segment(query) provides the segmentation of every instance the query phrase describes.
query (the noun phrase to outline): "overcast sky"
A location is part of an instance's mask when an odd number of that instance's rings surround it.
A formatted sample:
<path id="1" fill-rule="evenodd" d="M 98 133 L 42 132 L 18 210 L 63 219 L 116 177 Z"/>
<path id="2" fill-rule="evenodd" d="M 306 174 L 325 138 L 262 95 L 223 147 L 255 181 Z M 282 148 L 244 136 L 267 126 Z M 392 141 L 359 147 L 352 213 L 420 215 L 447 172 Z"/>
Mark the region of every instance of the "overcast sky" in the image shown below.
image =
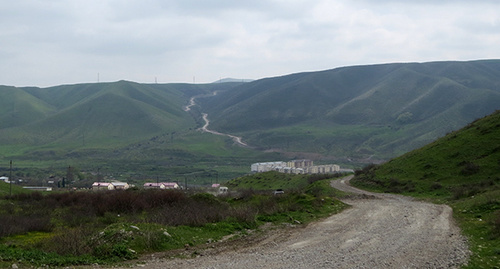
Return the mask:
<path id="1" fill-rule="evenodd" d="M 48 87 L 53 85 L 126 80 L 147 83 L 195 82 L 200 83 L 212 82 L 222 78 L 256 79 L 307 71 L 317 71 L 344 66 L 399 62 L 420 62 L 450 60 L 500 59 L 500 1 L 494 0 L 423 0 L 419 1 L 405 0 L 279 0 L 274 1 L 256 0 L 246 1 L 230 0 L 16 0 L 3 2 L 0 6 L 0 85 Z"/>

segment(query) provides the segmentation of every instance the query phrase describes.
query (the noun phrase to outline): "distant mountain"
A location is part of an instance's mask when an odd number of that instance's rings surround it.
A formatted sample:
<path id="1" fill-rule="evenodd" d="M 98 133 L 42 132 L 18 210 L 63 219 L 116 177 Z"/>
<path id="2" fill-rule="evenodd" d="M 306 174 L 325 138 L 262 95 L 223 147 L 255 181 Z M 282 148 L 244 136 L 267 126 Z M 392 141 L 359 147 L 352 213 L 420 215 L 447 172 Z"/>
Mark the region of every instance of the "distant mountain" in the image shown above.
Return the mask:
<path id="1" fill-rule="evenodd" d="M 244 79 L 228 78 L 223 78 L 225 79 L 220 79 L 212 83 L 220 83 L 237 82 L 250 82 L 255 80 L 249 79 Z"/>
<path id="2" fill-rule="evenodd" d="M 224 92 L 203 101 L 202 106 L 210 116 L 212 128 L 225 132 L 242 134 L 248 143 L 266 148 L 278 148 L 290 151 L 310 151 L 331 154 L 349 154 L 389 156 L 395 156 L 428 143 L 450 131 L 455 130 L 476 119 L 484 116 L 500 108 L 500 60 L 486 60 L 484 61 L 456 62 L 407 63 L 347 67 L 318 72 L 298 73 L 280 77 L 263 79 L 244 84 L 231 91 Z"/>
<path id="3" fill-rule="evenodd" d="M 42 89 L 38 88 L 26 88 L 0 87 L 1 113 L 0 120 L 1 126 L 0 143 L 10 144 L 37 145 L 55 144 L 62 146 L 69 144 L 104 144 L 111 146 L 125 142 L 135 142 L 162 133 L 166 133 L 195 126 L 195 120 L 191 115 L 182 110 L 182 105 L 186 103 L 190 96 L 209 92 L 211 87 L 203 85 L 177 84 L 151 84 L 147 85 L 124 81 L 119 82 L 70 85 L 66 85 Z"/>
<path id="4" fill-rule="evenodd" d="M 282 159 L 300 158 L 353 160 L 362 159 L 369 162 L 397 156 L 430 142 L 500 108 L 500 60 L 463 62 L 403 63 L 346 67 L 323 71 L 302 73 L 247 82 L 227 80 L 223 83 L 195 84 L 142 84 L 125 81 L 57 86 L 48 88 L 0 86 L 0 160 L 14 156 L 26 159 L 38 159 L 40 155 L 77 158 L 83 155 L 92 158 L 131 160 L 159 159 L 172 161 L 181 156 L 187 163 L 202 155 L 214 161 L 213 156 L 231 156 L 231 162 L 241 157 L 245 164 L 257 161 L 245 158 L 275 152 L 271 161 L 279 154 L 285 154 Z M 196 130 L 203 125 L 202 113 L 208 113 L 209 129 L 240 136 L 249 148 L 235 150 L 232 140 L 201 133 Z M 183 109 L 193 97 L 196 104 L 189 112 Z"/>

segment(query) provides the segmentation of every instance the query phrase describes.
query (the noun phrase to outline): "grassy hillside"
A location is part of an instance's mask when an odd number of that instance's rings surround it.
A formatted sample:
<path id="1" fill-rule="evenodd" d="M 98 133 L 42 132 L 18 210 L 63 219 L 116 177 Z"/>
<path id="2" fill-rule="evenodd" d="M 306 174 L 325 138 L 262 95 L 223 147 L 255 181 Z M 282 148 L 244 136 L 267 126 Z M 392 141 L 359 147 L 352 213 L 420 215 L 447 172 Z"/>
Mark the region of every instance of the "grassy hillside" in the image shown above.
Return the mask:
<path id="1" fill-rule="evenodd" d="M 288 174 L 272 171 L 268 172 L 248 175 L 234 179 L 224 185 L 232 189 L 233 188 L 243 189 L 264 190 L 271 190 L 282 189 L 286 190 L 299 189 L 303 188 L 308 185 L 307 177 L 303 175 L 296 175 Z"/>
<path id="2" fill-rule="evenodd" d="M 500 108 L 500 61 L 490 61 L 417 63 L 346 67 L 319 72 L 301 73 L 281 77 L 264 79 L 242 85 L 235 89 L 204 100 L 202 104 L 203 109 L 209 113 L 214 128 L 243 135 L 250 144 L 267 148 L 278 148 L 293 151 L 312 151 L 339 155 L 348 152 L 369 156 L 374 154 L 382 157 L 395 156 L 424 145 L 449 132 L 457 129 L 477 118 L 482 117 Z M 349 138 L 329 136 L 324 133 L 334 134 L 352 127 Z M 279 138 L 274 135 L 284 133 Z M 293 134 L 286 134 L 293 129 Z"/>
<path id="3" fill-rule="evenodd" d="M 0 197 L 5 197 L 11 195 L 9 194 L 15 195 L 23 193 L 29 193 L 32 191 L 24 189 L 21 187 L 14 184 L 5 183 L 4 181 L 0 181 Z"/>
<path id="4" fill-rule="evenodd" d="M 370 166 L 358 172 L 356 178 L 352 181 L 355 185 L 375 190 L 398 193 L 429 199 L 436 202 L 449 204 L 454 209 L 454 215 L 459 222 L 465 234 L 469 237 L 472 250 L 474 254 L 468 268 L 493 268 L 500 265 L 500 110 L 491 115 L 475 121 L 458 131 L 450 133 L 432 143 L 394 159 L 380 166 Z"/>
<path id="5" fill-rule="evenodd" d="M 116 175 L 127 174 L 135 170 L 146 174 L 155 173 L 179 174 L 173 170 L 185 171 L 195 164 L 208 171 L 218 167 L 228 172 L 236 163 L 239 176 L 253 162 L 287 158 L 312 158 L 318 161 L 340 161 L 352 167 L 366 160 L 378 160 L 400 155 L 425 144 L 480 117 L 500 108 L 500 60 L 491 61 L 390 64 L 347 67 L 317 72 L 301 73 L 243 83 L 237 82 L 202 84 L 142 84 L 125 81 L 69 85 L 46 88 L 31 88 L 0 87 L 0 166 L 12 158 L 19 167 L 49 167 L 64 168 L 70 165 L 95 172 L 96 167 L 105 167 Z M 240 149 L 230 138 L 201 133 L 196 130 L 204 124 L 200 113 L 208 113 L 211 129 L 240 136 L 252 147 Z M 197 105 L 187 112 L 182 110 L 195 95 Z"/>
<path id="6" fill-rule="evenodd" d="M 14 87 L 0 86 L 0 127 L 1 129 L 24 125 L 42 119 L 55 110 L 51 105 L 44 102 L 24 91 L 18 89 Z"/>
<path id="7" fill-rule="evenodd" d="M 194 122 L 191 116 L 183 111 L 180 105 L 186 97 L 182 97 L 182 92 L 178 91 L 167 92 L 134 83 L 122 82 L 103 84 L 99 88 L 95 85 L 81 85 L 80 89 L 55 87 L 47 90 L 43 99 L 38 99 L 40 103 L 45 101 L 58 109 L 45 117 L 41 119 L 19 127 L 4 129 L 0 140 L 10 144 L 17 143 L 32 145 L 44 145 L 56 142 L 59 147 L 69 143 L 72 147 L 80 146 L 97 145 L 108 143 L 112 140 L 116 143 L 146 138 L 162 132 L 169 132 L 193 126 Z"/>

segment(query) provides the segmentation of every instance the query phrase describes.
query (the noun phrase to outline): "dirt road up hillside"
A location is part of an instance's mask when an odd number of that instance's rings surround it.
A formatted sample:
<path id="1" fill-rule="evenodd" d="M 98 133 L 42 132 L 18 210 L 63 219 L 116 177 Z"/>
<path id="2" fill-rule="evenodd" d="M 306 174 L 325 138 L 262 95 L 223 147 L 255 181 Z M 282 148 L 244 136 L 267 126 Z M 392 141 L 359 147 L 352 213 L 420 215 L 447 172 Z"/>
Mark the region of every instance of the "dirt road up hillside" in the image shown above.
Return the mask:
<path id="1" fill-rule="evenodd" d="M 284 235 L 270 234 L 268 238 L 241 248 L 226 250 L 215 255 L 210 253 L 191 259 L 152 259 L 140 267 L 148 268 L 457 268 L 468 260 L 468 251 L 466 241 L 460 234 L 451 217 L 451 210 L 448 206 L 425 203 L 406 197 L 394 195 L 370 193 L 348 186 L 349 177 L 338 180 L 332 181 L 332 186 L 341 190 L 354 193 L 351 197 L 343 201 L 353 206 L 343 212 L 316 223 L 311 224 L 304 228 L 296 228 Z"/>

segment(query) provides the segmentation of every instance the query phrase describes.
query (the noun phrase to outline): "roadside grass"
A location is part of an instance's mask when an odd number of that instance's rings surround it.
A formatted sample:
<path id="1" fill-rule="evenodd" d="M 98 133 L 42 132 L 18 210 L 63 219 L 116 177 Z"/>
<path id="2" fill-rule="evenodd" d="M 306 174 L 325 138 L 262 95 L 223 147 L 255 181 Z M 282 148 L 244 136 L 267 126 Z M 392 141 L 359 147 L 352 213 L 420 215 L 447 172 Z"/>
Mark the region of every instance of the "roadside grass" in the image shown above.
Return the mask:
<path id="1" fill-rule="evenodd" d="M 0 196 L 9 195 L 11 192 L 14 196 L 14 194 L 27 193 L 31 191 L 22 188 L 22 187 L 15 184 L 6 183 L 2 181 L 0 181 Z M 3 200 L 0 200 L 0 205 L 2 201 Z"/>
<path id="2" fill-rule="evenodd" d="M 379 166 L 373 165 L 368 166 L 356 172 L 356 177 L 350 182 L 355 186 L 373 191 L 397 193 L 431 201 L 437 203 L 444 203 L 452 207 L 454 216 L 463 232 L 468 238 L 472 253 L 469 263 L 463 268 L 500 268 L 500 134 L 500 110 L 495 113 L 474 122 L 465 127 L 421 148 L 403 155 Z"/>
<path id="3" fill-rule="evenodd" d="M 293 225 L 304 224 L 341 211 L 347 206 L 334 197 L 335 193 L 329 185 L 330 179 L 311 180 L 302 190 L 296 189 L 280 195 L 274 195 L 269 191 L 242 190 L 223 196 L 216 196 L 206 193 L 187 193 L 179 191 L 134 190 L 107 192 L 63 192 L 43 195 L 37 192 L 22 193 L 11 196 L 4 196 L 0 201 L 11 206 L 0 208 L 0 265 L 9 266 L 14 263 L 23 266 L 64 266 L 98 264 L 113 264 L 121 261 L 133 259 L 147 253 L 177 249 L 220 241 L 224 236 L 231 235 L 244 236 L 251 230 L 258 230 L 259 226 L 269 222 L 279 225 L 286 223 Z M 16 229 L 5 228 L 15 226 Z"/>
<path id="4" fill-rule="evenodd" d="M 412 179 L 411 175 L 419 176 L 418 172 L 413 173 L 406 170 L 407 177 L 396 177 L 394 173 L 387 173 L 385 169 L 394 169 L 382 166 L 380 167 L 372 166 L 357 172 L 357 177 L 350 181 L 354 186 L 372 191 L 397 193 L 427 200 L 431 202 L 448 204 L 453 210 L 454 216 L 463 232 L 468 238 L 473 254 L 466 268 L 493 268 L 500 263 L 500 184 L 499 180 L 494 181 L 477 179 L 475 184 L 471 182 L 462 184 L 449 182 L 436 178 L 428 179 Z M 388 167 L 393 167 L 391 163 Z"/>
<path id="5" fill-rule="evenodd" d="M 274 171 L 265 172 L 256 174 L 252 174 L 233 179 L 225 183 L 225 186 L 231 188 L 244 189 L 263 190 L 288 189 L 292 189 L 296 188 L 298 189 L 306 187 L 308 185 L 307 178 L 302 175 L 295 175 L 282 173 Z"/>

